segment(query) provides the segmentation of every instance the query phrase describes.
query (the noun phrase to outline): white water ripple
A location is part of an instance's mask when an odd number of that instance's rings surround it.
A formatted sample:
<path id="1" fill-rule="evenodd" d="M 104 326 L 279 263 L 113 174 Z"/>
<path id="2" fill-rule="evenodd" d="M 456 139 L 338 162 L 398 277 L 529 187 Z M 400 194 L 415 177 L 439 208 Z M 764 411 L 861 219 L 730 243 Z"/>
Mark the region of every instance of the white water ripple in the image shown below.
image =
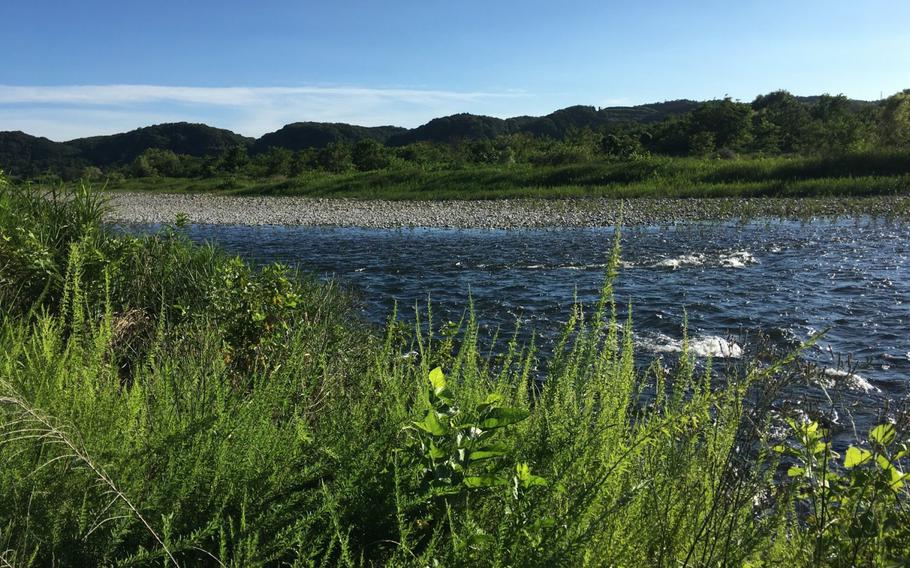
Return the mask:
<path id="1" fill-rule="evenodd" d="M 708 335 L 690 338 L 688 342 L 688 349 L 690 353 L 700 357 L 724 358 L 737 359 L 742 357 L 743 353 L 742 347 L 736 343 L 719 336 Z M 653 338 L 640 340 L 640 344 L 643 349 L 655 353 L 678 353 L 683 351 L 683 341 L 659 333 Z"/>
<path id="2" fill-rule="evenodd" d="M 828 388 L 832 387 L 837 382 L 844 384 L 855 390 L 860 390 L 866 393 L 881 392 L 880 389 L 871 384 L 869 381 L 860 375 L 843 370 L 834 368 L 825 368 L 823 374 L 830 379 L 820 379 L 819 383 Z"/>
<path id="3" fill-rule="evenodd" d="M 667 268 L 675 270 L 682 267 L 711 265 L 726 268 L 743 268 L 749 265 L 759 264 L 757 260 L 752 253 L 745 251 L 734 251 L 730 252 L 724 252 L 713 255 L 709 255 L 702 253 L 696 253 L 686 254 L 671 258 L 661 260 L 649 266 L 655 268 Z"/>

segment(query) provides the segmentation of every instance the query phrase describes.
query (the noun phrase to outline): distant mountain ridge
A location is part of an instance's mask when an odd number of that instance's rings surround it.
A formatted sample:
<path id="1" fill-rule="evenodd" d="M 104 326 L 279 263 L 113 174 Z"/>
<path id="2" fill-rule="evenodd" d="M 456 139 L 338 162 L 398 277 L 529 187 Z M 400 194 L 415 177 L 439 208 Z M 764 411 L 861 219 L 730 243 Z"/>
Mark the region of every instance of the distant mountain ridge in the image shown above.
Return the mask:
<path id="1" fill-rule="evenodd" d="M 149 148 L 157 148 L 194 156 L 218 155 L 237 145 L 249 147 L 256 140 L 224 129 L 215 128 L 207 125 L 182 122 L 155 125 L 117 134 L 76 139 L 65 142 L 55 142 L 43 137 L 36 137 L 20 131 L 0 132 L 0 168 L 14 175 L 34 176 L 51 168 L 63 166 L 77 168 L 91 165 L 102 167 L 127 164 Z"/>
<path id="2" fill-rule="evenodd" d="M 73 140 L 62 143 L 75 149 L 95 165 L 107 165 L 129 163 L 148 148 L 168 149 L 178 154 L 197 156 L 217 155 L 232 147 L 239 145 L 250 146 L 255 139 L 243 136 L 228 130 L 216 128 L 203 124 L 180 122 L 160 124 L 141 128 L 129 132 L 105 136 L 98 136 Z"/>
<path id="3" fill-rule="evenodd" d="M 401 146 L 420 141 L 446 143 L 490 139 L 502 135 L 523 133 L 561 139 L 574 130 L 590 128 L 595 130 L 625 123 L 651 124 L 696 110 L 702 102 L 683 99 L 642 105 L 598 108 L 580 105 L 568 107 L 540 117 L 521 116 L 504 119 L 487 116 L 462 113 L 434 119 L 423 125 L 412 129 L 394 126 L 367 127 L 341 123 L 295 122 L 255 139 L 212 126 L 184 122 L 159 124 L 113 135 L 91 137 L 58 142 L 17 131 L 0 132 L 0 167 L 16 176 L 33 176 L 63 164 L 69 168 L 122 166 L 129 163 L 148 149 L 157 148 L 194 156 L 217 156 L 236 146 L 244 146 L 252 155 L 264 152 L 273 146 L 295 151 L 310 148 L 322 148 L 333 143 L 353 144 L 367 139 L 391 146 Z M 877 103 L 862 101 L 850 101 L 856 107 Z M 797 97 L 808 104 L 818 97 Z"/>
<path id="4" fill-rule="evenodd" d="M 353 144 L 364 139 L 370 139 L 385 144 L 393 137 L 408 132 L 407 128 L 392 126 L 366 127 L 341 123 L 297 122 L 285 126 L 277 131 L 265 134 L 252 144 L 250 150 L 254 153 L 261 153 L 272 147 L 280 147 L 295 151 L 310 148 L 323 148 L 332 143 L 344 143 Z"/>
<path id="5" fill-rule="evenodd" d="M 570 130 L 586 128 L 597 129 L 627 122 L 650 123 L 658 122 L 672 115 L 690 112 L 702 103 L 689 100 L 673 101 L 628 107 L 609 107 L 598 109 L 592 106 L 579 105 L 568 107 L 540 117 L 522 116 L 505 119 L 464 113 L 434 119 L 426 124 L 392 137 L 389 141 L 390 145 L 403 145 L 419 141 L 442 142 L 453 142 L 460 139 L 469 140 L 492 138 L 501 135 L 524 133 L 562 139 Z"/>

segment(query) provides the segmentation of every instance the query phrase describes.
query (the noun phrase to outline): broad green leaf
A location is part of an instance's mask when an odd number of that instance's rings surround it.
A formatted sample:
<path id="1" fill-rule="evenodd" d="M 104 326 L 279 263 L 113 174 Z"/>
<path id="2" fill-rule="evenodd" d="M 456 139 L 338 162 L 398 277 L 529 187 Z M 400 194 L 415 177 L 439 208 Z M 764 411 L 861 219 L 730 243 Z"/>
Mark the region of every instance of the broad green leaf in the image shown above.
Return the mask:
<path id="1" fill-rule="evenodd" d="M 434 410 L 429 410 L 423 421 L 412 423 L 418 428 L 435 436 L 441 436 L 447 433 L 448 429 L 444 424 L 440 422 Z"/>
<path id="2" fill-rule="evenodd" d="M 516 464 L 516 473 L 519 479 L 523 480 L 531 475 L 530 467 L 527 463 L 521 462 Z"/>
<path id="3" fill-rule="evenodd" d="M 517 476 L 523 487 L 526 488 L 533 486 L 545 486 L 549 483 L 542 477 L 534 475 L 531 472 L 530 466 L 526 463 L 518 463 L 516 467 Z"/>
<path id="4" fill-rule="evenodd" d="M 893 489 L 900 489 L 904 485 L 903 481 L 908 477 L 908 474 L 900 473 L 896 468 L 892 468 L 890 474 L 891 472 L 891 481 L 889 485 Z"/>
<path id="5" fill-rule="evenodd" d="M 440 367 L 435 367 L 429 374 L 429 379 L 431 383 L 436 391 L 440 391 L 446 388 L 447 385 L 443 371 Z"/>
<path id="6" fill-rule="evenodd" d="M 506 455 L 509 447 L 504 444 L 490 444 L 492 445 L 482 447 L 470 453 L 469 457 L 471 461 L 477 461 Z"/>
<path id="7" fill-rule="evenodd" d="M 495 429 L 510 425 L 521 421 L 525 419 L 529 416 L 528 412 L 522 409 L 511 407 L 503 407 L 499 408 L 493 408 L 489 410 L 480 422 L 479 426 L 484 429 Z"/>
<path id="8" fill-rule="evenodd" d="M 485 401 L 477 406 L 477 412 L 484 412 L 491 408 L 501 404 L 502 400 L 502 396 L 496 393 L 491 393 L 486 397 Z"/>
<path id="9" fill-rule="evenodd" d="M 548 484 L 547 480 L 540 476 L 535 475 L 531 475 L 526 479 L 522 480 L 522 485 L 526 488 L 533 486 L 547 486 Z"/>
<path id="10" fill-rule="evenodd" d="M 886 446 L 889 444 L 895 439 L 896 433 L 894 426 L 890 424 L 882 424 L 873 428 L 870 433 L 870 438 L 881 445 Z"/>
<path id="11" fill-rule="evenodd" d="M 781 454 L 786 455 L 797 457 L 799 454 L 795 449 L 789 446 L 783 445 L 777 445 L 772 448 L 773 452 L 774 451 Z"/>
<path id="12" fill-rule="evenodd" d="M 445 457 L 445 452 L 438 448 L 431 440 L 430 444 L 430 448 L 427 454 L 431 459 L 440 459 Z"/>
<path id="13" fill-rule="evenodd" d="M 880 454 L 876 456 L 876 460 L 881 469 L 885 471 L 893 469 L 894 465 L 888 460 L 888 458 Z"/>
<path id="14" fill-rule="evenodd" d="M 429 373 L 429 379 L 433 387 L 433 395 L 439 399 L 447 403 L 451 403 L 452 399 L 451 393 L 447 387 L 447 383 L 441 367 L 436 367 Z"/>
<path id="15" fill-rule="evenodd" d="M 850 469 L 865 462 L 873 455 L 867 450 L 858 448 L 851 446 L 847 449 L 843 467 Z"/>
<path id="16" fill-rule="evenodd" d="M 798 477 L 804 475 L 805 469 L 797 466 L 793 466 L 788 469 L 787 474 L 790 477 Z"/>
<path id="17" fill-rule="evenodd" d="M 507 480 L 488 475 L 481 476 L 469 476 L 464 478 L 463 482 L 465 486 L 472 488 L 490 487 L 499 486 L 504 486 L 508 484 Z"/>
<path id="18" fill-rule="evenodd" d="M 484 404 L 491 405 L 502 402 L 502 396 L 497 393 L 490 393 L 486 398 Z"/>

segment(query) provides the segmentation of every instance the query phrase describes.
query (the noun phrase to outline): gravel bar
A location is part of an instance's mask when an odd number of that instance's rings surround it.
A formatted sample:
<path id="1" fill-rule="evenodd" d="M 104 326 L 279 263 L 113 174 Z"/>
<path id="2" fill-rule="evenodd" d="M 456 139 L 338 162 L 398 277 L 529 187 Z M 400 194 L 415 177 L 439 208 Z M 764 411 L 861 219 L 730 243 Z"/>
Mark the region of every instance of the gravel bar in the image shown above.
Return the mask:
<path id="1" fill-rule="evenodd" d="M 890 196 L 863 198 L 724 198 L 698 199 L 635 199 L 623 200 L 599 198 L 543 200 L 403 201 L 212 195 L 208 194 L 121 193 L 109 193 L 111 200 L 108 221 L 116 223 L 171 223 L 183 215 L 189 223 L 202 224 L 387 228 L 427 227 L 436 228 L 537 228 L 614 226 L 621 215 L 623 225 L 656 225 L 680 222 L 767 218 L 794 219 L 804 220 L 819 217 L 867 216 L 907 218 L 910 213 L 910 196 Z"/>

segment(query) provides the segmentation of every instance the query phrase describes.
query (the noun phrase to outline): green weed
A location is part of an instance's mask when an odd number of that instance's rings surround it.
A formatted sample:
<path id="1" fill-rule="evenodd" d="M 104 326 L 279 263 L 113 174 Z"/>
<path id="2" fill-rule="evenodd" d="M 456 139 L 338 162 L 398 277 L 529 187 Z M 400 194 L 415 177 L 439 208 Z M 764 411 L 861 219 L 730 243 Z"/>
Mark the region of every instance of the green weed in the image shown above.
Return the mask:
<path id="1" fill-rule="evenodd" d="M 773 401 L 789 382 L 782 364 L 716 377 L 684 351 L 675 368 L 638 368 L 634 361 L 631 310 L 621 326 L 611 291 L 620 258 L 618 237 L 597 306 L 575 306 L 542 382 L 531 372 L 539 363 L 535 349 L 512 340 L 496 360 L 482 353 L 473 317 L 438 334 L 428 313 L 407 330 L 394 315 L 384 334 L 359 322 L 338 289 L 300 278 L 279 265 L 256 270 L 209 247 L 194 246 L 174 227 L 141 239 L 114 234 L 99 226 L 92 200 L 45 203 L 28 196 L 0 192 L 0 229 L 4 238 L 0 285 L 5 310 L 0 333 L 0 564 L 11 566 L 157 565 L 208 566 L 655 566 L 880 565 L 907 560 L 906 434 L 900 426 L 882 425 L 840 458 L 820 427 L 794 422 L 788 441 L 773 440 Z M 22 264 L 36 247 L 46 250 L 47 266 Z M 35 239 L 19 234 L 31 226 Z"/>

